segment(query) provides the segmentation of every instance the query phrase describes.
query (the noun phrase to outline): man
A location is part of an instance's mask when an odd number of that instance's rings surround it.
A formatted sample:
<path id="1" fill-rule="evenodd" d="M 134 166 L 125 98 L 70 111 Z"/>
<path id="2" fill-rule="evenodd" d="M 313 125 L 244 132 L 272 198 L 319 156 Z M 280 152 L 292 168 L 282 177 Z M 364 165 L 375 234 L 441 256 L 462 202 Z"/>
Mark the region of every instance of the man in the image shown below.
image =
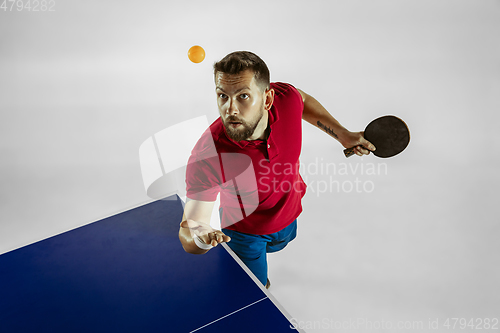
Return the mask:
<path id="1" fill-rule="evenodd" d="M 219 243 L 226 242 L 263 284 L 268 288 L 270 284 L 267 275 L 267 253 L 279 251 L 295 238 L 297 219 L 302 210 L 301 200 L 307 188 L 298 171 L 302 136 L 302 119 L 321 129 L 337 140 L 346 148 L 355 147 L 355 153 L 360 156 L 375 150 L 374 146 L 363 138 L 362 132 L 349 132 L 314 98 L 289 84 L 281 83 L 270 83 L 269 71 L 265 63 L 256 54 L 241 51 L 230 54 L 214 65 L 214 75 L 218 105 L 220 116 L 201 137 L 193 151 L 187 169 L 186 181 L 188 201 L 185 206 L 183 220 L 180 225 L 179 238 L 185 251 L 194 254 L 204 254 Z M 221 230 L 215 230 L 209 225 L 215 199 L 220 190 L 221 198 Z"/>

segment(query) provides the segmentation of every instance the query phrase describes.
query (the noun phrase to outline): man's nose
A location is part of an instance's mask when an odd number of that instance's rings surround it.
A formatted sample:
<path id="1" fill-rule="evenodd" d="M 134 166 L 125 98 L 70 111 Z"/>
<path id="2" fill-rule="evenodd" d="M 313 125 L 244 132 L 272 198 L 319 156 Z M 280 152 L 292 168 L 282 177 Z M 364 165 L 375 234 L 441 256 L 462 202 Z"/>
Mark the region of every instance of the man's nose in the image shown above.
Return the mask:
<path id="1" fill-rule="evenodd" d="M 238 113 L 239 111 L 234 100 L 229 100 L 229 106 L 227 110 L 227 114 L 230 115 L 234 115 Z"/>

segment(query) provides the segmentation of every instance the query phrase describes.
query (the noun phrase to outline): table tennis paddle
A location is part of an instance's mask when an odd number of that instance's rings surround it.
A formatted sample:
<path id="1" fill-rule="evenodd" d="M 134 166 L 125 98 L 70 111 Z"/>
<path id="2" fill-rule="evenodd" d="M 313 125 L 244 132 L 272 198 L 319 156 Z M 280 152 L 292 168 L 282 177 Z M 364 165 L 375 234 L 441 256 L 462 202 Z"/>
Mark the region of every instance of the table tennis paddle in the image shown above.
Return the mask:
<path id="1" fill-rule="evenodd" d="M 410 135 L 409 130 L 404 121 L 397 117 L 390 115 L 377 118 L 368 124 L 364 132 L 364 138 L 373 144 L 376 148 L 376 150 L 372 152 L 376 157 L 386 158 L 394 156 L 402 152 L 407 146 L 410 140 Z M 354 153 L 354 147 L 343 150 L 346 157 L 351 157 Z"/>

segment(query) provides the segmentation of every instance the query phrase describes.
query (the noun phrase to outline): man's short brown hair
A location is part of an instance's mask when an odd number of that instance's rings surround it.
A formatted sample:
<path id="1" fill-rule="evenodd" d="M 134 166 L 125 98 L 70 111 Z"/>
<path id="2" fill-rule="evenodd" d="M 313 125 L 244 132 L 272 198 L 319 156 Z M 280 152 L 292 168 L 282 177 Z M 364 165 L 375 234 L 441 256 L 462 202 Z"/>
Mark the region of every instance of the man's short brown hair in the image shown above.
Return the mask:
<path id="1" fill-rule="evenodd" d="M 270 87 L 270 73 L 268 68 L 264 61 L 254 53 L 247 51 L 237 51 L 227 55 L 218 62 L 214 63 L 214 77 L 219 72 L 232 75 L 238 74 L 246 70 L 251 70 L 253 71 L 256 83 L 263 92 Z"/>

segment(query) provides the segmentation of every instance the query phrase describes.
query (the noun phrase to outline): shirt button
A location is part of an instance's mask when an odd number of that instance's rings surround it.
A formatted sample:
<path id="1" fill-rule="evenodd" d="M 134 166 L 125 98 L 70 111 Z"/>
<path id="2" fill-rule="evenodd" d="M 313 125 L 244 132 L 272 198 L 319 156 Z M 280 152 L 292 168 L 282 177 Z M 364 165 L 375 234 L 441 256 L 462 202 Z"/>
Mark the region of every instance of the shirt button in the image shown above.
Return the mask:
<path id="1" fill-rule="evenodd" d="M 271 147 L 269 143 L 268 146 L 269 149 Z"/>

